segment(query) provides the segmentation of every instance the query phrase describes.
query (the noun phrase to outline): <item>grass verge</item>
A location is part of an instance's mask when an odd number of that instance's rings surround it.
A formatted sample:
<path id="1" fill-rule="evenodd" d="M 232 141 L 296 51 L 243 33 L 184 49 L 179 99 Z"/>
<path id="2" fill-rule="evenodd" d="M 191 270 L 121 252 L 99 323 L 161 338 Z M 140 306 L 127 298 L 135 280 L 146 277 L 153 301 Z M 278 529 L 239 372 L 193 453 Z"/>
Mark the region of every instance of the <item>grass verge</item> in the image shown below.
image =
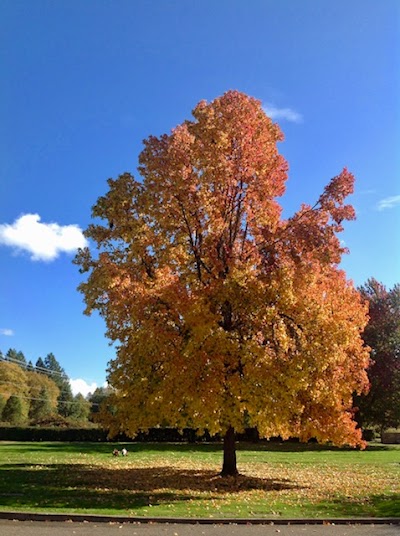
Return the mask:
<path id="1" fill-rule="evenodd" d="M 400 446 L 371 445 L 364 451 L 292 443 L 242 444 L 238 446 L 238 463 L 241 474 L 236 478 L 220 478 L 219 473 L 221 462 L 221 446 L 214 444 L 125 444 L 130 454 L 126 457 L 112 457 L 112 449 L 124 446 L 104 443 L 24 443 L 0 442 L 0 510 L 70 513 L 83 513 L 165 517 L 249 517 L 400 517 Z"/>

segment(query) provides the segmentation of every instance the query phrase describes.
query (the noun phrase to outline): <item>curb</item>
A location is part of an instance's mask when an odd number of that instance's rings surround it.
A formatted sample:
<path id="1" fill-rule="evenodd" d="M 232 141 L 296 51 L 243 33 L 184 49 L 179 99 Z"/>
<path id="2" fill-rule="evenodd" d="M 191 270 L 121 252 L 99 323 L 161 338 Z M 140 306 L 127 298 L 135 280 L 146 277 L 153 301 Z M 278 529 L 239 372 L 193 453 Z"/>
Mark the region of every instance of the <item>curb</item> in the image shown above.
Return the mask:
<path id="1" fill-rule="evenodd" d="M 0 520 L 29 521 L 54 522 L 80 522 L 101 523 L 164 524 L 191 524 L 214 525 L 226 525 L 230 524 L 243 525 L 356 525 L 400 525 L 400 517 L 376 518 L 292 518 L 253 518 L 249 519 L 245 518 L 181 518 L 116 516 L 89 514 L 72 514 L 42 513 L 14 512 L 0 512 Z"/>

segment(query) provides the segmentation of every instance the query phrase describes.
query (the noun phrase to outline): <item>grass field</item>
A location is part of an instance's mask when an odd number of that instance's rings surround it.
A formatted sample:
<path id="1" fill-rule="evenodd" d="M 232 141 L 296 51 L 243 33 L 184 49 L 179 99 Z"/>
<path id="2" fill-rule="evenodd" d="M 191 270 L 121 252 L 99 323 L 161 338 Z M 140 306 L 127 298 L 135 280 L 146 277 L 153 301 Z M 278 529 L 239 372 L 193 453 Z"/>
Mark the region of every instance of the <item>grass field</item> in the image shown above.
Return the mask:
<path id="1" fill-rule="evenodd" d="M 112 457 L 112 450 L 117 445 L 101 443 L 24 443 L 0 442 L 0 510 L 108 514 L 139 516 L 230 517 L 340 517 L 354 516 L 400 517 L 400 446 L 371 445 L 364 451 L 290 443 L 242 444 L 238 445 L 238 464 L 241 475 L 236 478 L 222 478 L 218 475 L 222 459 L 221 446 L 217 444 L 125 444 L 129 452 L 128 457 Z"/>

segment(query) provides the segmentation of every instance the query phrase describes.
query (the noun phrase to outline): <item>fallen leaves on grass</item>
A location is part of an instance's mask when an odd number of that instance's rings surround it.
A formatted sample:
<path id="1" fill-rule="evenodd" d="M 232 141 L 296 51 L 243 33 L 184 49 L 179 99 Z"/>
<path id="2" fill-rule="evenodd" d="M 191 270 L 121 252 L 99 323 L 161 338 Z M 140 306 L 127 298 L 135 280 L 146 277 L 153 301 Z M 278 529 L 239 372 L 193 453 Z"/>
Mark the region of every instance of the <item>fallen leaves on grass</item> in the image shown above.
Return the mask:
<path id="1" fill-rule="evenodd" d="M 267 503 L 270 511 L 274 512 L 275 505 L 284 501 L 290 505 L 297 505 L 336 500 L 340 498 L 360 504 L 367 503 L 371 496 L 381 494 L 383 490 L 392 493 L 400 492 L 400 470 L 395 471 L 369 465 L 320 465 L 314 467 L 297 463 L 285 464 L 246 463 L 242 474 L 235 477 L 222 478 L 218 473 L 219 468 L 212 464 L 199 461 L 179 460 L 162 460 L 136 461 L 132 458 L 128 460 L 114 460 L 90 465 L 78 464 L 71 467 L 68 478 L 77 487 L 95 489 L 98 493 L 123 492 L 134 495 L 141 494 L 147 496 L 148 507 L 180 501 L 188 501 L 188 508 L 193 507 L 195 501 L 208 500 L 208 508 L 216 512 L 223 508 L 234 509 L 240 504 L 239 511 L 250 510 L 252 505 Z"/>
<path id="2" fill-rule="evenodd" d="M 3 505 L 15 508 L 38 507 L 67 511 L 122 512 L 129 515 L 235 517 L 266 516 L 350 514 L 363 515 L 394 515 L 396 496 L 400 497 L 400 463 L 367 462 L 360 458 L 360 462 L 337 460 L 304 462 L 298 458 L 290 462 L 270 461 L 261 453 L 258 460 L 239 461 L 239 469 L 243 472 L 236 477 L 222 478 L 219 474 L 219 457 L 203 459 L 195 453 L 189 456 L 174 451 L 162 453 L 148 450 L 146 456 L 133 454 L 127 458 L 113 458 L 109 455 L 98 453 L 91 455 L 76 453 L 68 457 L 47 456 L 36 457 L 37 463 L 32 463 L 32 458 L 24 460 L 16 456 L 1 467 L 7 480 L 0 489 Z M 22 491 L 24 495 L 10 498 L 4 494 Z"/>

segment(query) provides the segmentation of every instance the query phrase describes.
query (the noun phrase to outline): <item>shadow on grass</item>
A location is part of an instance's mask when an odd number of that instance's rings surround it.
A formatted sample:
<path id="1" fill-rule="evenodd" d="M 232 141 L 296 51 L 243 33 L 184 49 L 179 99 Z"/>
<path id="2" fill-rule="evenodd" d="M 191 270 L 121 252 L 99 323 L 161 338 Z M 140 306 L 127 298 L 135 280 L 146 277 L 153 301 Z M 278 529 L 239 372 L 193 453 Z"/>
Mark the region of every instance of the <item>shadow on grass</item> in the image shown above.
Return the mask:
<path id="1" fill-rule="evenodd" d="M 135 468 L 125 467 L 103 467 L 80 464 L 15 464 L 7 463 L 0 466 L 0 509 L 14 510 L 81 511 L 117 513 L 139 512 L 147 516 L 151 511 L 148 507 L 160 507 L 155 515 L 169 515 L 191 501 L 201 501 L 202 508 L 213 507 L 218 503 L 223 504 L 226 499 L 230 497 L 239 504 L 242 500 L 247 505 L 250 497 L 246 492 L 257 490 L 265 493 L 263 501 L 268 504 L 268 492 L 304 490 L 307 486 L 300 486 L 287 479 L 267 479 L 240 475 L 235 478 L 222 478 L 212 470 L 179 469 L 171 466 Z M 300 505 L 296 515 L 315 517 L 358 517 L 362 516 L 383 517 L 400 517 L 400 493 L 388 493 L 359 498 L 350 498 L 342 497 L 311 504 L 306 500 Z"/>
<path id="2" fill-rule="evenodd" d="M 211 470 L 181 470 L 171 467 L 121 468 L 103 468 L 78 464 L 74 465 L 62 464 L 47 465 L 15 464 L 5 464 L 0 467 L 0 508 L 17 508 L 78 509 L 132 510 L 148 506 L 165 505 L 200 499 L 207 501 L 222 499 L 228 494 L 254 490 L 273 491 L 300 489 L 286 479 L 278 480 L 264 479 L 240 475 L 235 478 L 222 478 Z"/>

